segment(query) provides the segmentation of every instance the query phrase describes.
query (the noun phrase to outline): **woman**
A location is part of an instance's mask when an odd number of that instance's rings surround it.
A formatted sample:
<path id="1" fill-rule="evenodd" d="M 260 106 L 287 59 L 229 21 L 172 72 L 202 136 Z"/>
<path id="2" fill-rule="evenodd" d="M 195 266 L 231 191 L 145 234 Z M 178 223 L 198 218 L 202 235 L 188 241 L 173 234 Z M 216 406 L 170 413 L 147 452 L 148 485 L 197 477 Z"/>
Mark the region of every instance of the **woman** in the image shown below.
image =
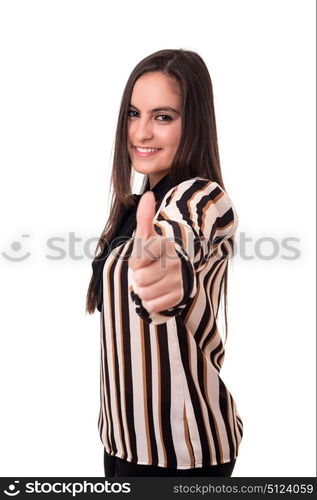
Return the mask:
<path id="1" fill-rule="evenodd" d="M 211 79 L 206 65 L 197 53 L 181 49 L 159 51 L 143 59 L 132 71 L 123 93 L 117 126 L 113 166 L 111 179 L 114 190 L 109 218 L 100 238 L 92 265 L 93 272 L 87 295 L 86 312 L 93 313 L 97 307 L 100 312 L 101 340 L 101 405 L 98 423 L 101 440 L 104 446 L 105 476 L 231 476 L 243 433 L 243 424 L 234 400 L 219 375 L 224 358 L 224 345 L 218 330 L 217 319 L 221 295 L 226 299 L 228 263 L 234 252 L 234 235 L 238 222 L 236 210 L 224 188 L 219 159 Z M 145 175 L 140 195 L 130 193 L 134 170 Z M 227 316 L 225 311 L 227 340 Z"/>

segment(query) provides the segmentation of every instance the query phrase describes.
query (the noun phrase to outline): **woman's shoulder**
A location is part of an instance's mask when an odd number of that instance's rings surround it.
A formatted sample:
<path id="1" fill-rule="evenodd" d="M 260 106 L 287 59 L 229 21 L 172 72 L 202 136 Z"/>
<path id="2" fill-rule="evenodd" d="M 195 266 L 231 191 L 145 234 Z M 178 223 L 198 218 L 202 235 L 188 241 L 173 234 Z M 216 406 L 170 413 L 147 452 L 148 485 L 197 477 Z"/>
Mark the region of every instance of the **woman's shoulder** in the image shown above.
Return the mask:
<path id="1" fill-rule="evenodd" d="M 222 198 L 228 202 L 231 199 L 225 189 L 221 187 L 219 183 L 211 179 L 200 176 L 197 176 L 192 178 L 184 180 L 168 191 L 167 195 L 172 194 L 176 196 L 176 197 L 190 195 L 192 200 L 198 197 L 205 196 L 209 196 L 217 200 Z"/>
<path id="2" fill-rule="evenodd" d="M 178 189 L 185 189 L 195 187 L 198 189 L 207 188 L 207 187 L 211 189 L 219 188 L 223 191 L 225 191 L 217 182 L 209 178 L 204 177 L 200 176 L 196 176 L 186 180 L 182 181 L 175 186 Z"/>
<path id="3" fill-rule="evenodd" d="M 194 210 L 198 205 L 200 210 L 212 203 L 216 208 L 219 213 L 223 214 L 231 210 L 237 220 L 238 216 L 234 204 L 230 196 L 225 189 L 221 187 L 219 183 L 211 179 L 200 176 L 197 176 L 192 178 L 182 181 L 168 192 L 165 197 L 165 201 L 167 204 L 171 203 L 176 204 L 180 207 L 190 206 Z"/>

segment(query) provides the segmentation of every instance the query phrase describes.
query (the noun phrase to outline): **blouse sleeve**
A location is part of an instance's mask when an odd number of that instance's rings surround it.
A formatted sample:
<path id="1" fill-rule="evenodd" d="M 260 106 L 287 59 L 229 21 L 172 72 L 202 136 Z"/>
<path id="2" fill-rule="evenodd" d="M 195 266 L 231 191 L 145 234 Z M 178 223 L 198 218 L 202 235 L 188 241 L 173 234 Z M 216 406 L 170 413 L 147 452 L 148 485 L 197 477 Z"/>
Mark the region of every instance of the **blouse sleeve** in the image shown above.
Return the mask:
<path id="1" fill-rule="evenodd" d="M 135 291 L 131 270 L 129 270 L 128 283 L 131 297 L 135 305 L 137 314 L 147 322 L 155 324 L 165 323 L 168 319 L 181 313 L 184 308 L 194 299 L 197 289 L 197 274 L 204 266 L 221 242 L 233 235 L 238 225 L 238 219 L 236 211 L 227 193 L 216 182 L 200 178 L 186 180 L 173 188 L 166 194 L 154 219 L 154 228 L 157 233 L 173 241 L 177 254 L 181 261 L 183 288 L 182 298 L 179 303 L 168 309 L 158 312 L 150 312 L 143 306 L 142 301 Z"/>

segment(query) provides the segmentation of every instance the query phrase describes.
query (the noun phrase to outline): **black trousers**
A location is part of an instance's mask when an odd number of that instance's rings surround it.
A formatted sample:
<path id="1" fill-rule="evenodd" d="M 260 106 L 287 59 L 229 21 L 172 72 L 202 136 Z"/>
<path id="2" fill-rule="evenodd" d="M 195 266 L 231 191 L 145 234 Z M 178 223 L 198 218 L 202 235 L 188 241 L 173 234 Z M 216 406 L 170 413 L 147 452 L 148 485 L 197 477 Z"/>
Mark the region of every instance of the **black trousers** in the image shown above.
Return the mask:
<path id="1" fill-rule="evenodd" d="M 147 476 L 164 476 L 177 477 L 181 476 L 186 477 L 196 476 L 205 477 L 230 477 L 234 468 L 236 460 L 222 464 L 206 466 L 197 468 L 185 469 L 180 469 L 168 468 L 157 466 L 135 464 L 110 455 L 104 450 L 104 463 L 105 477 L 124 477 Z"/>

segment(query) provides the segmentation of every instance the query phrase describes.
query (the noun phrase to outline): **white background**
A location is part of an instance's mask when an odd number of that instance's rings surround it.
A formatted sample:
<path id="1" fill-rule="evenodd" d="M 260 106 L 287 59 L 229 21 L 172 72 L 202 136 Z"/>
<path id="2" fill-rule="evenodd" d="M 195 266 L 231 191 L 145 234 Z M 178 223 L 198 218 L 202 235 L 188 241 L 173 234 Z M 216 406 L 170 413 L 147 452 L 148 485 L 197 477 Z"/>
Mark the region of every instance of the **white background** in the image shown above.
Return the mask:
<path id="1" fill-rule="evenodd" d="M 311 0 L 167 0 L 153 3 L 144 1 L 53 1 L 0 1 L 0 11 L 1 236 L 0 240 L 1 314 L 0 377 L 1 381 L 0 476 L 103 476 L 103 450 L 97 427 L 99 404 L 99 314 L 85 315 L 85 298 L 91 274 L 91 259 L 97 240 L 107 220 L 109 204 L 109 185 L 116 121 L 123 88 L 132 69 L 142 58 L 162 48 L 183 48 L 197 51 L 207 63 L 213 85 L 222 169 L 226 187 L 239 213 L 238 251 L 229 276 L 229 332 L 222 378 L 233 396 L 244 423 L 244 434 L 233 476 L 242 477 L 315 476 L 315 215 L 315 2 Z M 56 245 L 65 250 L 63 258 L 46 244 L 49 238 L 61 238 Z M 288 245 L 298 249 L 299 258 L 288 260 L 295 253 L 285 248 L 284 238 L 297 238 Z M 78 239 L 73 246 L 70 242 L 72 235 Z M 249 238 L 243 251 L 242 238 Z M 276 256 L 270 259 L 275 244 Z M 273 243 L 259 240 L 273 238 Z M 26 259 L 15 261 L 30 252 Z"/>

